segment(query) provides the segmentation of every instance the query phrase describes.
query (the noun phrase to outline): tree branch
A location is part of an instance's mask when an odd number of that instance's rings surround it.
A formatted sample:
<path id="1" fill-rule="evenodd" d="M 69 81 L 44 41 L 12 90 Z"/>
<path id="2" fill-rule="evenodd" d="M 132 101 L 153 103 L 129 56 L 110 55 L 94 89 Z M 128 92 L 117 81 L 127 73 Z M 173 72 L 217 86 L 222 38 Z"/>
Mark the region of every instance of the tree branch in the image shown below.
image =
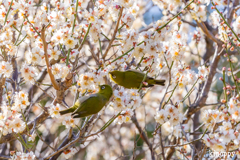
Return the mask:
<path id="1" fill-rule="evenodd" d="M 147 136 L 143 130 L 142 129 L 138 122 L 138 121 L 136 117 L 135 111 L 134 110 L 134 114 L 131 118 L 132 121 L 135 125 L 138 130 L 140 135 L 143 140 L 147 145 L 149 149 L 151 152 L 151 156 L 152 160 L 155 160 L 154 152 L 152 144 L 150 143 Z"/>
<path id="2" fill-rule="evenodd" d="M 44 53 L 46 63 L 47 67 L 47 71 L 49 75 L 54 88 L 57 90 L 59 90 L 59 85 L 55 79 L 53 74 L 52 73 L 51 69 L 49 68 L 51 67 L 49 62 L 47 50 L 47 45 L 45 37 L 45 27 L 43 27 L 41 31 L 41 38 L 43 43 Z"/>
<path id="3" fill-rule="evenodd" d="M 123 7 L 120 9 L 119 16 L 115 29 L 112 37 L 104 54 L 102 58 L 105 59 L 105 58 L 107 55 L 107 54 L 111 47 L 112 43 L 115 39 L 115 37 L 117 33 L 119 25 L 122 15 L 122 14 L 124 7 Z"/>

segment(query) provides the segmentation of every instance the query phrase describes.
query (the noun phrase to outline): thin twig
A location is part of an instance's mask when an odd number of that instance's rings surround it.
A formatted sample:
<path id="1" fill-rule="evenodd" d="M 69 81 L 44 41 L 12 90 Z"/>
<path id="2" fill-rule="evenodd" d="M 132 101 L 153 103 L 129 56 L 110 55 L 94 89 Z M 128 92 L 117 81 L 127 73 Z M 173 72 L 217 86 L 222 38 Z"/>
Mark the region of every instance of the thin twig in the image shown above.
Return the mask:
<path id="1" fill-rule="evenodd" d="M 42 139 L 42 138 L 39 134 L 37 130 L 36 133 L 41 140 L 43 142 L 54 151 L 55 151 L 55 149 Z"/>

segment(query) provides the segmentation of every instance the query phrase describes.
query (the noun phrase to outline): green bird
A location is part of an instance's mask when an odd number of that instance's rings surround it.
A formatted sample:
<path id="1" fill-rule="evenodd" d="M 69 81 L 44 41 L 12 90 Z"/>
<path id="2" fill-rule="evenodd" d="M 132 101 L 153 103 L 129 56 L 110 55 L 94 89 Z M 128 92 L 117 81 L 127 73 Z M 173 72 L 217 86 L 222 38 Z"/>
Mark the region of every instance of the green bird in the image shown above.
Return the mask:
<path id="1" fill-rule="evenodd" d="M 138 89 L 140 86 L 146 74 L 136 70 L 118 71 L 116 70 L 114 71 L 109 72 L 110 78 L 117 84 L 126 88 L 132 89 Z M 151 87 L 155 85 L 160 85 L 164 86 L 165 80 L 157 80 L 151 77 L 147 76 L 142 86 L 143 87 Z"/>
<path id="2" fill-rule="evenodd" d="M 73 106 L 65 110 L 60 111 L 60 114 L 63 115 L 68 113 L 72 113 L 73 118 L 79 118 L 84 117 L 98 113 L 105 105 L 109 100 L 111 97 L 113 93 L 111 86 L 107 85 L 100 85 L 99 87 L 100 89 L 98 93 L 89 95 L 90 96 L 85 96 L 78 99 Z"/>

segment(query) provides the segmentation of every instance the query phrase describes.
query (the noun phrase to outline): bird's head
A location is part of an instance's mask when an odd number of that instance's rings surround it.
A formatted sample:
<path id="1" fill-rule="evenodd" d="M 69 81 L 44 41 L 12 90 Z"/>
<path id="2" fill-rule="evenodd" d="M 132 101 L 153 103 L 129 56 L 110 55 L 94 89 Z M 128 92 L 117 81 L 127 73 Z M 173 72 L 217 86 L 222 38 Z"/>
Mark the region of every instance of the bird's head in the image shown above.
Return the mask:
<path id="1" fill-rule="evenodd" d="M 109 71 L 109 75 L 111 79 L 111 80 L 118 84 L 122 84 L 120 83 L 122 82 L 124 77 L 124 73 L 120 71 L 115 70 L 110 72 Z"/>
<path id="2" fill-rule="evenodd" d="M 99 93 L 105 96 L 109 99 L 110 99 L 111 95 L 112 97 L 113 91 L 112 89 L 111 86 L 107 85 L 99 85 Z"/>

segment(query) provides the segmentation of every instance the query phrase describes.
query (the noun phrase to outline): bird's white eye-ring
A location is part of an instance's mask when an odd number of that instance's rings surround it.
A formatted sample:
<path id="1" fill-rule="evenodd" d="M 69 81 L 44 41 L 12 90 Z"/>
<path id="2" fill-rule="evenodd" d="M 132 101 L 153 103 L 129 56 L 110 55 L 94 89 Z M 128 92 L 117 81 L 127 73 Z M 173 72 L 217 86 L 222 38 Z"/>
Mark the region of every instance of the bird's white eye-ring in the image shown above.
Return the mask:
<path id="1" fill-rule="evenodd" d="M 101 89 L 105 89 L 105 86 L 102 86 Z"/>
<path id="2" fill-rule="evenodd" d="M 116 76 L 115 75 L 112 76 L 115 80 Z"/>

